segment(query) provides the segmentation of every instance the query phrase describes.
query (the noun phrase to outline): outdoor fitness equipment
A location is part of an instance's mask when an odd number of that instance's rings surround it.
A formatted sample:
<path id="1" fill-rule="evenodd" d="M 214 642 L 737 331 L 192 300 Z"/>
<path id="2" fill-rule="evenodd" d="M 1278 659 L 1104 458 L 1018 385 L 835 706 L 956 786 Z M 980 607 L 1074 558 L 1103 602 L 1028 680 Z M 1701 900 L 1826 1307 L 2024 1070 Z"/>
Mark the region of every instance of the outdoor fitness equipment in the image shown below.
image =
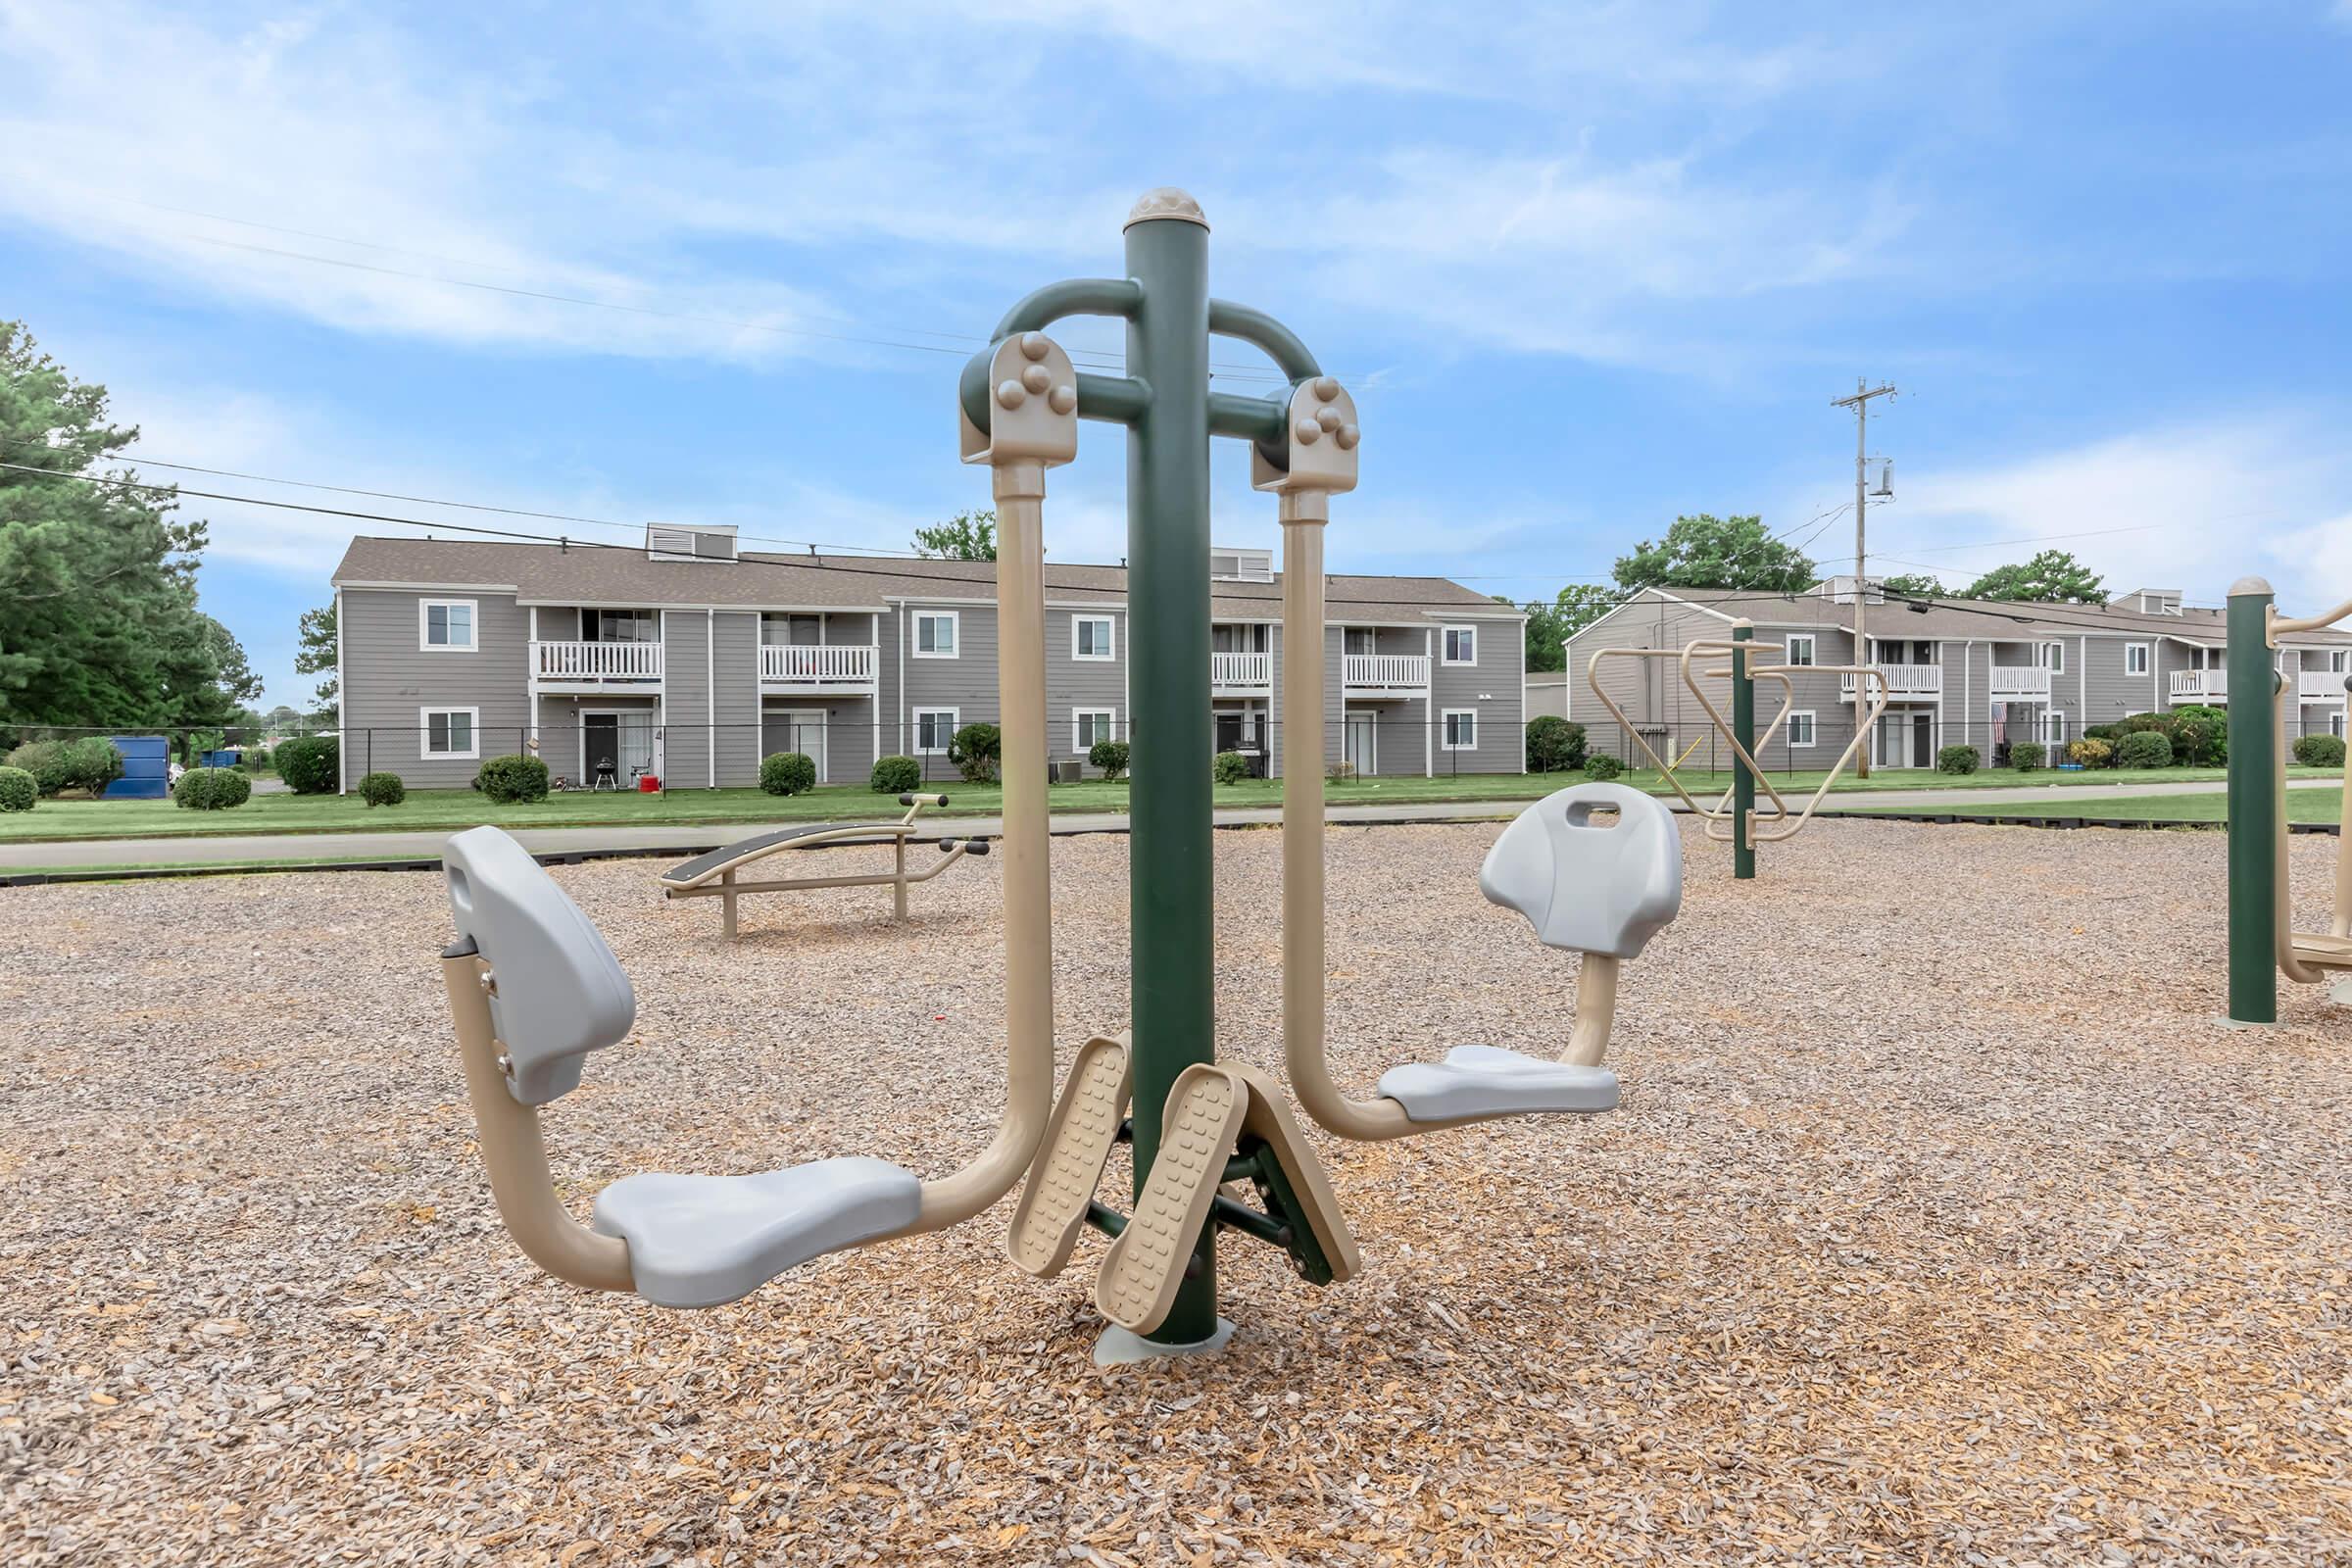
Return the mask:
<path id="1" fill-rule="evenodd" d="M 1612 648 L 1596 650 L 1588 662 L 1588 685 L 1697 818 L 1709 840 L 1733 844 L 1735 879 L 1755 877 L 1754 846 L 1785 841 L 1800 832 L 1888 706 L 1890 692 L 1884 672 L 1873 665 L 1756 664 L 1751 662 L 1758 652 L 1786 657 L 1785 645 L 1754 642 L 1752 621 L 1735 619 L 1730 640 L 1696 639 L 1681 649 Z M 1692 797 L 1669 762 L 1658 754 L 1606 690 L 1599 675 L 1603 660 L 1618 659 L 1674 659 L 1683 682 L 1733 753 L 1733 783 L 1711 808 Z M 1770 744 L 1794 710 L 1794 670 L 1816 675 L 1853 676 L 1859 696 L 1874 681 L 1878 695 L 1866 715 L 1858 715 L 1853 736 L 1801 808 L 1793 812 L 1754 758 Z M 1783 705 L 1759 740 L 1754 734 L 1753 681 L 1760 678 L 1779 682 Z M 1732 711 L 1728 719 L 1698 682 L 1703 678 L 1731 680 Z M 1693 674 L 1692 660 L 1702 657 L 1723 657 L 1726 663 Z M 1770 812 L 1757 813 L 1754 795 L 1759 784 L 1772 804 Z"/>
<path id="2" fill-rule="evenodd" d="M 1331 494 L 1355 487 L 1358 433 L 1352 402 L 1289 330 L 1257 311 L 1206 297 L 1206 222 L 1189 195 L 1159 189 L 1129 215 L 1126 277 L 1054 283 L 1015 305 L 958 382 L 962 458 L 991 466 L 998 510 L 1008 1100 L 990 1147 L 956 1175 L 928 1182 L 878 1158 L 840 1158 L 740 1177 L 632 1175 L 601 1193 L 590 1228 L 573 1223 L 554 1192 L 538 1131 L 537 1108 L 576 1087 L 585 1055 L 627 1036 L 635 1007 L 625 977 L 594 927 L 510 837 L 484 826 L 450 841 L 446 875 L 460 936 L 443 964 L 483 1152 L 502 1217 L 527 1255 L 561 1278 L 675 1306 L 716 1305 L 819 1253 L 942 1228 L 985 1209 L 1030 1170 L 1006 1244 L 1014 1262 L 1041 1275 L 1059 1271 L 1085 1223 L 1113 1235 L 1095 1296 L 1110 1322 L 1097 1359 L 1117 1360 L 1219 1345 L 1232 1328 L 1215 1313 L 1215 1234 L 1226 1228 L 1283 1248 L 1311 1282 L 1348 1279 L 1361 1263 L 1321 1168 L 1278 1088 L 1260 1071 L 1214 1060 L 1208 702 L 1208 437 L 1249 439 L 1254 486 L 1277 494 L 1284 539 L 1285 703 L 1295 713 L 1319 711 L 1325 667 L 1323 540 Z M 1284 768 L 1284 1042 L 1293 1086 L 1310 1116 L 1341 1136 L 1380 1140 L 1509 1115 L 1613 1109 L 1618 1083 L 1602 1064 L 1619 967 L 1680 909 L 1681 842 L 1663 806 L 1632 789 L 1588 782 L 1532 805 L 1497 838 L 1480 873 L 1487 898 L 1526 914 L 1544 944 L 1585 955 L 1572 1031 L 1559 1062 L 1482 1046 L 1384 1073 L 1371 1101 L 1344 1097 L 1324 1060 L 1324 775 L 1317 757 Z M 1131 789 L 1132 1034 L 1089 1039 L 1054 1103 L 1041 526 L 1045 469 L 1074 458 L 1079 416 L 1129 427 L 1130 693 L 1137 740 Z M 1126 320 L 1128 375 L 1079 373 L 1042 328 L 1076 313 Z M 1263 399 L 1208 391 L 1209 335 L 1250 341 L 1275 359 L 1287 385 Z M 1134 1144 L 1135 1212 L 1124 1215 L 1093 1199 L 1110 1148 Z M 1255 1209 L 1220 1190 L 1246 1180 L 1265 1206 Z"/>
<path id="3" fill-rule="evenodd" d="M 2271 692 L 2272 701 L 2231 701 L 2228 707 L 2229 963 L 2229 1017 L 2231 1022 L 2268 1024 L 2277 1021 L 2277 974 L 2310 985 L 2352 970 L 2352 755 L 2348 755 L 2329 931 L 2300 934 L 2291 927 L 2287 866 L 2284 709 L 2289 685 L 2273 661 L 2279 635 L 2321 629 L 2352 617 L 2352 600 L 2315 617 L 2289 618 L 2278 615 L 2271 584 L 2251 575 L 2232 584 L 2226 604 L 2226 690 L 2232 695 Z M 2352 1004 L 2352 982 L 2339 980 L 2330 992 L 2334 1001 Z"/>
<path id="4" fill-rule="evenodd" d="M 903 794 L 897 800 L 909 809 L 896 822 L 809 824 L 764 833 L 688 859 L 666 871 L 659 878 L 664 899 L 717 897 L 722 900 L 722 933 L 731 938 L 738 933 L 738 898 L 743 894 L 858 886 L 892 886 L 895 919 L 907 916 L 906 887 L 931 879 L 967 855 L 987 856 L 988 842 L 979 838 L 940 840 L 943 858 L 923 870 L 908 872 L 906 854 L 920 810 L 926 806 L 946 807 L 949 796 Z M 894 863 L 890 873 L 738 881 L 741 869 L 769 856 L 785 852 L 866 844 L 887 844 L 893 848 Z"/>

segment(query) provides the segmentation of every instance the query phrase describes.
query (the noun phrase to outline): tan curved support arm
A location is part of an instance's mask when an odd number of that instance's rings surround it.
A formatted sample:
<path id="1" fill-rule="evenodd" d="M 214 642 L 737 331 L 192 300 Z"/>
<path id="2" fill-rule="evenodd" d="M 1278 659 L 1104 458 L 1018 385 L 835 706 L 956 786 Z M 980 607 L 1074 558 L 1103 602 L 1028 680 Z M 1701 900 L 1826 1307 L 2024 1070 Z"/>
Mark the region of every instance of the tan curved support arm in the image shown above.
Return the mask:
<path id="1" fill-rule="evenodd" d="M 1764 666 L 1750 669 L 1751 676 L 1781 676 L 1792 667 L 1802 667 L 1817 673 L 1855 674 L 1860 692 L 1862 682 L 1876 681 L 1879 695 L 1866 718 L 1858 715 L 1853 736 L 1798 813 L 1772 832 L 1750 831 L 1750 844 L 1781 843 L 1800 831 L 1862 745 L 1890 703 L 1890 690 L 1883 673 L 1873 665 L 1816 665 L 1812 666 Z M 1726 738 L 1736 757 L 1742 760 L 1775 804 L 1777 810 L 1761 820 L 1781 822 L 1790 814 L 1750 752 L 1740 746 L 1728 721 L 1699 686 L 1690 668 L 1690 660 L 1701 651 L 1723 653 L 1753 645 L 1723 641 L 1694 641 L 1683 651 L 1680 666 L 1686 686 Z"/>
<path id="2" fill-rule="evenodd" d="M 487 971 L 473 953 L 443 957 L 444 976 L 477 1130 L 477 1141 L 502 1222 L 522 1251 L 545 1271 L 569 1283 L 593 1289 L 625 1292 L 634 1288 L 625 1241 L 598 1234 L 576 1223 L 555 1192 L 535 1108 L 514 1101 L 499 1063 L 499 1049 L 482 978 Z"/>
<path id="3" fill-rule="evenodd" d="M 1604 660 L 1615 658 L 1652 659 L 1681 659 L 1682 650 L 1668 649 L 1608 648 L 1594 651 L 1588 660 L 1588 685 L 1594 696 L 1615 717 L 1622 733 L 1631 737 L 1692 814 L 1708 821 L 1724 819 L 1720 808 L 1712 809 L 1702 805 L 1685 788 L 1675 770 L 1648 743 L 1600 682 L 1600 665 Z"/>
<path id="4" fill-rule="evenodd" d="M 2274 675 L 2273 769 L 2275 792 L 2275 947 L 2279 969 L 2291 980 L 2300 984 L 2320 984 L 2328 978 L 2327 972 L 2302 961 L 2295 954 L 2290 899 L 2285 775 L 2287 749 L 2284 727 L 2287 693 L 2283 676 Z M 2344 848 L 2338 846 L 2337 906 L 2340 914 L 2344 904 Z M 2347 790 L 2347 812 L 2352 815 L 2352 787 Z"/>
<path id="5" fill-rule="evenodd" d="M 2330 930 L 2335 937 L 2352 937 L 2352 753 L 2348 751 Z M 2352 599 L 2319 615 L 2299 618 L 2281 617 L 2273 603 L 2266 617 L 2266 642 L 2275 650 L 2279 634 L 2327 628 L 2352 616 Z M 2285 745 L 2283 729 L 2284 687 L 2279 686 L 2277 705 L 2280 710 L 2278 775 L 2281 805 L 2278 814 L 2281 867 L 2276 880 L 2284 898 L 2285 812 L 2283 807 Z M 2279 943 L 2292 944 L 2284 915 L 2278 921 Z M 2294 978 L 2301 979 L 2290 966 L 2286 971 Z"/>
<path id="6" fill-rule="evenodd" d="M 1047 713 L 1042 512 L 1046 469 L 1041 462 L 1009 462 L 992 467 L 998 521 L 999 668 L 1003 834 L 996 848 L 1003 854 L 1007 1079 L 1006 1110 L 993 1141 L 969 1163 L 950 1176 L 922 1183 L 919 1216 L 902 1235 L 926 1233 L 954 1225 L 989 1207 L 1025 1175 L 1044 1137 L 1051 1109 L 1054 1068 L 1049 808 L 1046 769 L 1050 747 Z"/>
<path id="7" fill-rule="evenodd" d="M 1588 953 L 1582 955 L 1570 1041 L 1560 1059 L 1573 1065 L 1597 1066 L 1602 1062 L 1614 1015 L 1621 960 L 1611 956 Z"/>
<path id="8" fill-rule="evenodd" d="M 2275 647 L 2277 637 L 2281 634 L 2323 629 L 2352 616 L 2352 599 L 2317 616 L 2294 618 L 2279 616 L 2275 604 L 2271 607 L 2267 620 L 2268 639 Z"/>

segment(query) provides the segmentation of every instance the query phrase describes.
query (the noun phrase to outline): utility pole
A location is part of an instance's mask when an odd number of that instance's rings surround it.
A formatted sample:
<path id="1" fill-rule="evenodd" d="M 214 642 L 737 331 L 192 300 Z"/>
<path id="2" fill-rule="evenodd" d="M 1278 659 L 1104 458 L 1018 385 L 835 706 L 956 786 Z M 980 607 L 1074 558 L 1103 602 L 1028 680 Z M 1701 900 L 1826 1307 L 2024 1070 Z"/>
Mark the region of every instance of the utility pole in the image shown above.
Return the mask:
<path id="1" fill-rule="evenodd" d="M 1866 634 L 1866 432 L 1868 405 L 1872 399 L 1896 395 L 1891 383 L 1870 388 L 1866 378 L 1858 377 L 1856 394 L 1832 401 L 1834 407 L 1853 409 L 1857 422 L 1856 485 L 1854 506 L 1856 534 L 1854 612 L 1855 663 L 1863 665 L 1871 664 Z M 1871 746 L 1867 740 L 1856 751 L 1857 777 L 1869 778 Z M 1862 720 L 1866 681 L 1857 675 L 1852 712 L 1857 726 Z"/>

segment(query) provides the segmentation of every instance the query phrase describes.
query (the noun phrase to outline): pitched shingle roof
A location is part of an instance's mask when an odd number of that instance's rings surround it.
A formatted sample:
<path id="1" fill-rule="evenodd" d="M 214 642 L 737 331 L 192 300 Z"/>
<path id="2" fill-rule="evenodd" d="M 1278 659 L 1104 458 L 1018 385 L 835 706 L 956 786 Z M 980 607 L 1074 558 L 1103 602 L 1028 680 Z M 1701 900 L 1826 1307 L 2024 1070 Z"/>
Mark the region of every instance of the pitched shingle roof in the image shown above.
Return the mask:
<path id="1" fill-rule="evenodd" d="M 1869 605 L 1869 627 L 1872 637 L 2027 642 L 2084 633 L 2177 638 L 2220 648 L 2225 642 L 2225 614 L 2219 610 L 2187 608 L 2178 614 L 2145 612 L 2116 605 L 2051 605 L 1939 598 L 1916 602 L 1891 598 Z M 1809 592 L 1791 594 L 1707 589 L 1662 590 L 1664 594 L 1731 618 L 1746 617 L 1761 627 L 1782 626 L 1851 629 L 1854 606 Z M 2352 643 L 2352 631 L 2325 630 L 2291 635 L 2287 642 Z"/>

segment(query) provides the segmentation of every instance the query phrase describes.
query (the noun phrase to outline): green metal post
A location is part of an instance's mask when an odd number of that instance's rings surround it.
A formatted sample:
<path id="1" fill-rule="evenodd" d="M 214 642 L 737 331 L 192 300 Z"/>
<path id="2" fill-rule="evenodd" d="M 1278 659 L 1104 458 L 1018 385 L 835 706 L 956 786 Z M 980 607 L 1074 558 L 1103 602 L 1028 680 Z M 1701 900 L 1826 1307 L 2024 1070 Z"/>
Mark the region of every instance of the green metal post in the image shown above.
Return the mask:
<path id="1" fill-rule="evenodd" d="M 2275 671 L 2267 622 L 2274 600 L 2272 586 L 2257 576 L 2234 582 L 2227 597 L 2228 825 L 2229 1019 L 2237 1023 L 2268 1024 L 2277 1020 L 2278 816 Z"/>
<path id="2" fill-rule="evenodd" d="M 1748 666 L 1748 652 L 1738 648 L 1731 654 L 1732 710 L 1733 731 L 1739 746 L 1733 758 L 1734 778 L 1734 866 L 1736 879 L 1754 879 L 1755 856 L 1750 834 L 1756 781 L 1743 757 L 1753 756 L 1754 738 L 1753 685 Z M 1752 640 L 1753 627 L 1746 619 L 1736 621 L 1731 634 L 1736 644 Z"/>
<path id="3" fill-rule="evenodd" d="M 1138 1197 L 1159 1150 L 1162 1114 L 1172 1083 L 1185 1068 L 1214 1056 L 1211 844 L 1212 831 L 1209 620 L 1209 482 L 1207 226 L 1195 216 L 1132 218 L 1124 233 L 1127 270 L 1142 292 L 1126 333 L 1126 371 L 1151 389 L 1150 404 L 1130 425 L 1128 449 L 1128 575 L 1130 688 L 1133 759 L 1130 772 L 1131 945 L 1134 1168 Z M 1217 1330 L 1214 1225 L 1201 1229 L 1198 1272 L 1186 1280 L 1152 1342 L 1182 1346 L 1210 1340 Z"/>

